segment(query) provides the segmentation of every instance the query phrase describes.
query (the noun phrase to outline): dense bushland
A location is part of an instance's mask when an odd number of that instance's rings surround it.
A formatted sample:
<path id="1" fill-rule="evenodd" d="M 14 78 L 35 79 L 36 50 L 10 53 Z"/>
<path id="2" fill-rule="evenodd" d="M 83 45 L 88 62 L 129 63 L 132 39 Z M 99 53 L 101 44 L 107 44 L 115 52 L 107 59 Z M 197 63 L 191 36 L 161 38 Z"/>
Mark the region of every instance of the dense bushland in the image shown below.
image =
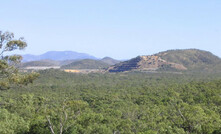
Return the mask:
<path id="1" fill-rule="evenodd" d="M 51 133 L 76 134 L 128 134 L 132 133 L 143 134 L 186 134 L 190 133 L 197 134 L 221 134 L 221 78 L 219 74 L 214 75 L 208 74 L 184 74 L 162 73 L 120 73 L 114 74 L 110 73 L 104 74 L 77 74 L 67 73 L 57 70 L 45 70 L 40 72 L 40 77 L 32 84 L 22 88 L 18 87 L 13 89 L 0 91 L 0 133 L 39 134 Z"/>

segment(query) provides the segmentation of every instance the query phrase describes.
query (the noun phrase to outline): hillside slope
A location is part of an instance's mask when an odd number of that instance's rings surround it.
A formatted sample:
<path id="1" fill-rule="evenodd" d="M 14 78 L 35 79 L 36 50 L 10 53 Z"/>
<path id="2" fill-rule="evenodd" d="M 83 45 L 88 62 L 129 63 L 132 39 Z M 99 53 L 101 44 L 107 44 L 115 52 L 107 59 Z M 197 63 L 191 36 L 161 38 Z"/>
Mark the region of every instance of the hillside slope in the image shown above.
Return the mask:
<path id="1" fill-rule="evenodd" d="M 52 66 L 59 66 L 60 62 L 59 61 L 47 60 L 41 60 L 37 61 L 33 61 L 22 63 L 18 66 L 23 68 L 26 67 L 32 67 L 37 66 L 35 67 L 40 66 L 49 66 L 47 67 Z"/>
<path id="2" fill-rule="evenodd" d="M 110 65 L 113 65 L 119 63 L 121 62 L 118 60 L 116 60 L 112 58 L 108 57 L 104 57 L 104 58 L 99 61 L 101 61 Z"/>
<path id="3" fill-rule="evenodd" d="M 221 59 L 218 57 L 207 51 L 200 50 L 196 49 L 188 49 L 184 50 L 170 50 L 156 54 L 157 55 L 163 59 L 170 62 L 181 64 L 190 70 L 209 69 L 209 68 L 213 69 L 220 66 L 221 64 Z"/>
<path id="4" fill-rule="evenodd" d="M 112 72 L 136 71 L 199 71 L 197 72 L 204 71 L 220 71 L 221 69 L 221 59 L 218 57 L 209 52 L 196 49 L 187 49 L 183 50 L 170 50 L 152 55 L 148 56 L 139 56 L 130 60 L 117 64 L 108 68 L 107 71 Z"/>
<path id="5" fill-rule="evenodd" d="M 62 69 L 100 69 L 109 67 L 109 64 L 102 62 L 103 61 L 89 59 L 85 59 L 85 60 L 76 61 L 67 65 L 61 66 Z"/>

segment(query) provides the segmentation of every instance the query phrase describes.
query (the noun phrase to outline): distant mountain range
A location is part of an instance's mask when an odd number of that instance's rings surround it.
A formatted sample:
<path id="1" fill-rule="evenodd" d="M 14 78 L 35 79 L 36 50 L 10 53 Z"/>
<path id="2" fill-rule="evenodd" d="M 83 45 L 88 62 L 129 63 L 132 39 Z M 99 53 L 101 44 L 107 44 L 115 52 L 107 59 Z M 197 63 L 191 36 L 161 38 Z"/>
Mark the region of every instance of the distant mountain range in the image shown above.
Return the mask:
<path id="1" fill-rule="evenodd" d="M 23 61 L 19 66 L 20 68 L 35 67 L 60 67 L 64 69 L 97 69 L 106 68 L 110 66 L 120 62 L 120 61 L 114 59 L 109 57 L 106 57 L 102 59 L 99 59 L 95 57 L 88 54 L 74 52 L 72 51 L 51 51 L 41 55 L 23 55 Z"/>
<path id="2" fill-rule="evenodd" d="M 32 67 L 43 67 L 41 66 L 49 67 L 54 66 L 59 67 L 62 69 L 104 69 L 108 72 L 114 72 L 137 71 L 172 71 L 207 72 L 221 72 L 221 59 L 218 57 L 207 51 L 200 50 L 196 49 L 185 49 L 183 50 L 170 50 L 151 55 L 138 56 L 132 59 L 125 61 L 119 61 L 108 57 L 102 58 L 104 59 L 99 59 L 93 56 L 86 54 L 69 51 L 54 51 L 48 52 L 42 55 L 37 56 L 29 55 L 24 55 L 24 61 L 30 61 L 28 62 L 23 62 L 20 66 L 21 68 Z"/>
<path id="3" fill-rule="evenodd" d="M 95 57 L 88 54 L 75 52 L 73 51 L 50 51 L 48 52 L 47 52 L 41 55 L 33 55 L 29 54 L 25 55 L 21 55 L 23 56 L 23 62 L 35 61 L 44 60 L 52 60 L 59 61 L 68 60 L 72 60 L 89 59 L 99 59 Z"/>

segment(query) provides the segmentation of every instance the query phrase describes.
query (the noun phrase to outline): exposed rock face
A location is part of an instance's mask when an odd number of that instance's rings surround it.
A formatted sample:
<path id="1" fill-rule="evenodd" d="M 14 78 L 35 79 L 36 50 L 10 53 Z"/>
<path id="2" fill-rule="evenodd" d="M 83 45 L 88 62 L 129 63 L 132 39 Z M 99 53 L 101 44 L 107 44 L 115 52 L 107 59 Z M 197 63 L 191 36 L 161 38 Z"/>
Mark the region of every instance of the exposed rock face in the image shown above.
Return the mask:
<path id="1" fill-rule="evenodd" d="M 162 59 L 159 56 L 153 55 L 149 56 L 139 56 L 128 61 L 122 62 L 113 66 L 109 67 L 108 70 L 110 72 L 120 72 L 136 70 L 143 71 L 154 71 L 160 69 L 165 69 L 170 68 L 178 70 L 186 70 L 187 68 L 180 64 L 172 63 L 173 62 L 168 62 Z"/>

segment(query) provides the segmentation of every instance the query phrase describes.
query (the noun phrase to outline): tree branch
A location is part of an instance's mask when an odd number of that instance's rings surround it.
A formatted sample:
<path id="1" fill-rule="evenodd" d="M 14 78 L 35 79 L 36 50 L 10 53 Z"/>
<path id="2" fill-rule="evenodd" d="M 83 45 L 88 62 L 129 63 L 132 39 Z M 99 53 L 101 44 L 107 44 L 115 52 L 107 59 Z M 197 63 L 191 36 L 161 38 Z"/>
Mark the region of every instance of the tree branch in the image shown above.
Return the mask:
<path id="1" fill-rule="evenodd" d="M 55 133 L 53 129 L 53 126 L 49 118 L 49 117 L 46 116 L 46 118 L 49 124 L 49 128 L 50 128 L 52 134 L 56 134 Z"/>

